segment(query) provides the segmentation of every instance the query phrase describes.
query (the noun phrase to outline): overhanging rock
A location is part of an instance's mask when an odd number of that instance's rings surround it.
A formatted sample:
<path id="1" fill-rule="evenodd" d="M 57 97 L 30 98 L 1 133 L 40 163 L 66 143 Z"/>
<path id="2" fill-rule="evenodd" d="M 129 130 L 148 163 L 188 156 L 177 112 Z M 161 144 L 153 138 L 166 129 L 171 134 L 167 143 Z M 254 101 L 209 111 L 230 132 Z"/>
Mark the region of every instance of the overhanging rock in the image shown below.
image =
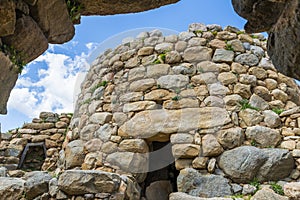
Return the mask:
<path id="1" fill-rule="evenodd" d="M 300 40 L 300 33 L 299 35 L 300 25 L 299 12 L 300 4 L 300 0 L 287 1 L 289 0 L 267 0 L 263 1 L 259 0 L 231 0 L 235 11 L 242 17 L 248 20 L 245 26 L 245 30 L 250 33 L 261 32 L 265 31 L 269 33 L 268 46 L 268 53 L 272 60 L 275 67 L 282 73 L 293 78 L 300 79 L 300 52 L 299 48 Z"/>

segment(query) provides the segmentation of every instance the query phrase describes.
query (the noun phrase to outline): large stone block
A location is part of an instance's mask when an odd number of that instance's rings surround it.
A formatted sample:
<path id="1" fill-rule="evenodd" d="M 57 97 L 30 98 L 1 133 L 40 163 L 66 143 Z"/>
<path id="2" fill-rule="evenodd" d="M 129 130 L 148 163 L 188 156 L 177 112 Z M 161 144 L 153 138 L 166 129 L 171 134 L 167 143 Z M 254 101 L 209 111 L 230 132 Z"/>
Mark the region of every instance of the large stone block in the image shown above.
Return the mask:
<path id="1" fill-rule="evenodd" d="M 82 6 L 83 7 L 82 11 L 82 15 L 105 15 L 120 14 L 125 13 L 140 12 L 160 7 L 161 6 L 178 2 L 180 0 L 161 0 L 155 1 L 151 0 L 131 1 L 126 1 L 126 6 L 124 6 L 124 2 L 113 0 L 115 1 L 97 0 L 79 0 L 79 2 Z"/>
<path id="2" fill-rule="evenodd" d="M 65 153 L 65 159 L 66 157 L 65 164 L 67 166 L 64 166 L 68 169 L 81 166 L 81 165 L 84 161 L 85 156 L 84 151 L 84 145 L 82 141 L 80 140 L 75 140 L 71 142 L 66 146 Z"/>
<path id="3" fill-rule="evenodd" d="M 38 25 L 37 24 L 30 16 L 22 16 L 21 18 L 17 19 L 14 34 L 7 36 L 2 38 L 3 42 L 9 46 L 13 47 L 20 55 L 25 63 L 27 63 L 33 60 L 43 53 L 43 52 L 47 50 L 48 46 L 48 42 L 45 36 Z"/>
<path id="4" fill-rule="evenodd" d="M 58 44 L 66 42 L 72 39 L 75 33 L 75 29 L 69 15 L 66 3 L 64 0 L 44 0 L 42 1 L 38 1 L 31 9 L 31 15 L 38 24 L 47 38 L 49 43 Z"/>
<path id="5" fill-rule="evenodd" d="M 119 175 L 100 171 L 90 170 L 92 171 L 86 170 L 70 170 L 62 173 L 59 177 L 58 184 L 59 189 L 69 195 L 81 195 L 89 193 L 89 194 L 104 193 L 112 193 L 118 190 L 121 182 L 121 179 Z"/>
<path id="6" fill-rule="evenodd" d="M 178 110 L 164 110 L 164 109 L 144 111 L 138 113 L 132 118 L 126 122 L 119 128 L 118 133 L 121 136 L 130 136 L 144 138 L 150 138 L 158 134 L 168 134 L 180 132 L 185 132 L 196 129 L 201 128 L 211 128 L 221 126 L 226 124 L 230 122 L 231 120 L 226 110 L 222 108 L 214 107 L 205 107 L 203 108 L 189 108 Z"/>
<path id="7" fill-rule="evenodd" d="M 225 152 L 220 156 L 218 160 L 218 164 L 223 171 L 233 180 L 238 183 L 243 182 L 243 183 L 252 181 L 254 178 L 258 178 L 259 181 L 277 181 L 282 179 L 288 177 L 294 168 L 295 162 L 288 150 L 270 148 L 266 149 L 259 149 L 255 147 L 249 146 L 243 146 Z"/>
<path id="8" fill-rule="evenodd" d="M 281 135 L 279 131 L 274 129 L 269 128 L 264 126 L 260 126 L 259 125 L 255 126 L 247 127 L 246 131 L 245 132 L 247 139 L 251 140 L 256 142 L 258 146 L 263 147 L 275 147 L 281 140 Z"/>
<path id="9" fill-rule="evenodd" d="M 0 37 L 5 36 L 13 34 L 15 29 L 16 17 L 15 6 L 15 2 L 11 0 L 2 0 L 0 4 Z"/>
<path id="10" fill-rule="evenodd" d="M 292 199 L 299 199 L 300 197 L 300 182 L 290 182 L 292 183 L 288 183 L 284 185 L 284 194 Z"/>
<path id="11" fill-rule="evenodd" d="M 1 59 L 0 66 L 1 70 L 0 77 L 0 89 L 1 93 L 0 98 L 0 114 L 6 114 L 7 112 L 7 102 L 9 98 L 11 91 L 15 85 L 16 82 L 18 77 L 18 71 L 17 67 L 13 65 L 8 57 L 6 56 L 1 52 L 0 53 L 0 61 Z"/>
<path id="12" fill-rule="evenodd" d="M 107 162 L 111 163 L 110 164 L 118 166 L 121 169 L 127 172 L 136 173 L 143 173 L 148 172 L 148 155 L 145 153 L 122 152 L 116 152 L 107 156 Z"/>
<path id="13" fill-rule="evenodd" d="M 268 158 L 264 153 L 257 148 L 249 146 L 243 146 L 245 147 L 240 147 L 227 151 L 226 151 L 219 157 L 218 164 L 223 171 L 233 180 L 236 182 L 247 182 L 253 180 L 260 168 L 265 162 Z"/>
<path id="14" fill-rule="evenodd" d="M 34 172 L 29 172 L 25 174 L 24 179 L 26 180 L 25 184 L 25 188 L 26 196 L 28 199 L 33 199 L 38 196 L 44 193 L 48 192 L 49 188 L 48 186 L 49 182 L 51 179 L 52 178 L 48 173 L 39 171 L 32 171 Z"/>
<path id="15" fill-rule="evenodd" d="M 191 168 L 187 168 L 182 170 L 181 170 L 179 175 L 177 179 L 178 191 L 180 192 L 184 192 L 190 195 L 199 197 L 220 197 L 229 196 L 233 193 L 231 193 L 231 188 L 227 179 L 221 176 L 217 175 L 210 174 L 208 175 L 204 175 L 200 173 L 196 170 Z"/>
<path id="16" fill-rule="evenodd" d="M 24 185 L 25 181 L 19 178 L 14 178 L 0 177 L 0 193 L 1 199 L 21 199 L 24 189 Z"/>
<path id="17" fill-rule="evenodd" d="M 263 153 L 267 155 L 268 159 L 260 169 L 257 175 L 257 178 L 261 181 L 267 181 L 271 180 L 276 181 L 283 179 L 289 176 L 295 166 L 295 162 L 293 158 L 291 153 L 287 150 L 281 149 L 262 149 Z"/>

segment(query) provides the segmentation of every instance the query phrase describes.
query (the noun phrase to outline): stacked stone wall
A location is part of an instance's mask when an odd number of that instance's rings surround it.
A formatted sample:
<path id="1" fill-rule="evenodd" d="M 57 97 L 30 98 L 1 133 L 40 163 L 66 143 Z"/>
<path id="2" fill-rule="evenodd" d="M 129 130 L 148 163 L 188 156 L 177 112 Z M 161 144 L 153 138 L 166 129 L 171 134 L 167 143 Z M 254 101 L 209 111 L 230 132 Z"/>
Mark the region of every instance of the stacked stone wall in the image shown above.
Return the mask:
<path id="1" fill-rule="evenodd" d="M 175 35 L 164 36 L 159 30 L 141 33 L 134 40 L 119 46 L 113 50 L 108 50 L 98 57 L 87 74 L 72 119 L 59 155 L 55 178 L 44 172 L 27 172 L 22 179 L 14 178 L 0 178 L 0 194 L 17 199 L 25 196 L 29 199 L 127 199 L 138 200 L 167 199 L 176 200 L 193 199 L 197 200 L 212 199 L 245 199 L 284 200 L 300 198 L 299 182 L 300 178 L 300 95 L 298 86 L 294 80 L 277 72 L 266 54 L 266 40 L 263 34 L 246 34 L 242 31 L 230 26 L 223 28 L 217 25 L 205 25 L 196 23 L 190 25 L 188 31 Z M 156 172 L 161 174 L 157 177 L 149 177 Z M 159 171 L 167 166 L 169 171 Z M 176 188 L 172 184 L 176 179 Z"/>
<path id="2" fill-rule="evenodd" d="M 180 171 L 177 181 L 178 191 L 202 197 L 228 196 L 241 193 L 246 184 L 257 179 L 262 182 L 285 180 L 297 181 L 299 177 L 299 126 L 299 89 L 294 80 L 277 72 L 265 52 L 267 40 L 262 34 L 246 34 L 242 31 L 230 26 L 223 28 L 217 25 L 206 25 L 196 23 L 189 26 L 189 31 L 175 35 L 163 36 L 159 30 L 141 33 L 135 40 L 119 46 L 113 50 L 108 50 L 95 61 L 84 81 L 72 122 L 72 130 L 67 135 L 67 144 L 64 149 L 60 167 L 64 169 L 80 168 L 86 170 L 98 170 L 116 173 L 133 175 L 138 183 L 145 181 L 149 167 L 148 159 L 152 142 L 169 142 L 175 162 L 176 169 Z M 210 183 L 204 186 L 196 185 L 192 190 L 189 184 L 197 179 Z M 211 192 L 214 183 L 220 183 L 216 192 Z M 237 183 L 240 189 L 234 190 Z M 245 196 L 252 193 L 244 192 Z"/>
<path id="3" fill-rule="evenodd" d="M 47 112 L 42 112 L 38 118 L 33 119 L 31 123 L 25 123 L 22 127 L 10 131 L 6 133 L 2 133 L 1 136 L 0 150 L 1 158 L 0 166 L 7 168 L 9 176 L 22 176 L 25 171 L 39 170 L 48 171 L 53 171 L 55 170 L 61 148 L 66 135 L 72 114 L 58 114 Z"/>

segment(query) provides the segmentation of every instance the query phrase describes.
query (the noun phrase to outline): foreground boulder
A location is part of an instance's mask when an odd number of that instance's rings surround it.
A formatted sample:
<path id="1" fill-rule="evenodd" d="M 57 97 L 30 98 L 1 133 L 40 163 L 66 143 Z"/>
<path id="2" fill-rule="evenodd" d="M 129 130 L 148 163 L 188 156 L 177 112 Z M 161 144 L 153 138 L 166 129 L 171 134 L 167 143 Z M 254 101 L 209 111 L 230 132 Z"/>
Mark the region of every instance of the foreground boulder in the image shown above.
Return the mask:
<path id="1" fill-rule="evenodd" d="M 290 198 L 291 199 L 299 199 L 300 197 L 300 183 L 298 182 L 294 182 L 292 183 L 288 183 L 285 185 L 284 186 L 284 194 Z"/>
<path id="2" fill-rule="evenodd" d="M 61 174 L 58 181 L 58 185 L 59 189 L 69 195 L 79 195 L 89 193 L 111 193 L 116 190 L 117 190 L 120 185 L 121 179 L 119 175 L 97 171 L 71 170 L 65 172 Z"/>
<path id="3" fill-rule="evenodd" d="M 39 171 L 32 171 L 34 172 L 29 172 L 25 174 L 24 179 L 26 180 L 25 185 L 26 198 L 33 199 L 38 196 L 44 193 L 47 193 L 49 189 L 48 186 L 49 182 L 52 178 L 48 173 Z"/>
<path id="4" fill-rule="evenodd" d="M 232 198 L 224 198 L 220 197 L 210 198 L 205 198 L 192 196 L 185 193 L 179 192 L 175 192 L 177 193 L 171 193 L 169 196 L 169 200 L 232 200 Z"/>
<path id="5" fill-rule="evenodd" d="M 229 196 L 233 193 L 231 193 L 231 188 L 229 184 L 228 180 L 221 176 L 211 174 L 207 175 L 204 175 L 200 173 L 196 170 L 191 168 L 187 168 L 185 169 L 180 171 L 180 173 L 177 180 L 178 190 L 179 192 L 183 192 L 193 196 L 206 197 L 220 197 Z"/>
<path id="6" fill-rule="evenodd" d="M 264 163 L 267 159 L 267 156 L 261 151 L 257 148 L 249 146 L 243 146 L 245 147 L 240 147 L 224 152 L 220 157 L 218 163 L 221 169 L 232 179 L 236 182 L 248 182 L 252 180 L 256 175 L 260 168 Z"/>
<path id="7" fill-rule="evenodd" d="M 268 181 L 270 180 L 277 181 L 289 176 L 289 175 L 292 171 L 294 169 L 295 163 L 291 153 L 290 154 L 288 150 L 280 149 L 275 149 L 269 148 L 271 149 L 263 149 L 262 148 L 263 154 L 267 155 L 268 159 L 261 167 L 257 175 L 257 178 L 262 181 Z"/>
<path id="8" fill-rule="evenodd" d="M 220 167 L 230 178 L 236 182 L 240 183 L 245 182 L 249 182 L 256 178 L 260 181 L 269 181 L 271 180 L 276 181 L 288 177 L 294 168 L 295 162 L 291 154 L 288 150 L 278 149 L 268 148 L 270 149 L 259 149 L 255 147 L 249 146 L 243 146 L 224 152 L 219 158 L 218 163 Z"/>
<path id="9" fill-rule="evenodd" d="M 25 181 L 19 178 L 12 178 L 4 177 L 0 177 L 0 193 L 1 199 L 19 199 L 22 197 L 24 189 L 24 185 Z"/>
<path id="10" fill-rule="evenodd" d="M 134 180 L 132 177 L 128 177 L 124 175 L 122 176 L 114 173 L 110 173 L 101 171 L 91 170 L 70 170 L 62 173 L 58 180 L 58 189 L 68 195 L 75 196 L 89 194 L 95 195 L 93 194 L 101 194 L 110 196 L 111 198 L 128 199 L 140 199 L 141 192 L 140 187 Z"/>
<path id="11" fill-rule="evenodd" d="M 258 200 L 289 200 L 289 198 L 288 197 L 277 194 L 272 190 L 270 189 L 262 189 L 255 193 L 251 199 Z"/>

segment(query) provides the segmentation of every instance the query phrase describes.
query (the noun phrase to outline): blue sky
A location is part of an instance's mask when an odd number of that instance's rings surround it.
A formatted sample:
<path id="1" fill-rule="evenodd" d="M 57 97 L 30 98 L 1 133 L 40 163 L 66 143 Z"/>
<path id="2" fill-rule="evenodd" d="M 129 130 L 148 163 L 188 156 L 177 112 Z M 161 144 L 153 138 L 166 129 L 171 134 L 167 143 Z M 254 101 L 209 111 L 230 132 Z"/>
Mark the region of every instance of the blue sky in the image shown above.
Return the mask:
<path id="1" fill-rule="evenodd" d="M 81 25 L 76 25 L 76 35 L 71 41 L 62 45 L 50 45 L 48 50 L 33 62 L 27 65 L 11 94 L 8 104 L 8 115 L 0 115 L 0 120 L 2 127 L 2 132 L 22 126 L 24 122 L 30 122 L 32 118 L 37 117 L 41 111 L 51 111 L 59 113 L 64 112 L 73 112 L 74 98 L 79 89 L 75 89 L 75 85 L 79 85 L 81 80 L 89 66 L 90 59 L 96 56 L 94 52 L 100 52 L 100 49 L 104 49 L 111 45 L 113 46 L 112 41 L 117 41 L 126 35 L 124 32 L 131 33 L 136 33 L 147 27 L 170 29 L 176 32 L 186 31 L 189 24 L 196 22 L 207 24 L 218 24 L 224 27 L 228 25 L 234 26 L 243 29 L 245 20 L 239 17 L 233 10 L 230 0 L 181 0 L 179 3 L 165 6 L 158 9 L 147 11 L 141 13 L 127 14 L 108 16 L 97 16 L 81 17 Z"/>

